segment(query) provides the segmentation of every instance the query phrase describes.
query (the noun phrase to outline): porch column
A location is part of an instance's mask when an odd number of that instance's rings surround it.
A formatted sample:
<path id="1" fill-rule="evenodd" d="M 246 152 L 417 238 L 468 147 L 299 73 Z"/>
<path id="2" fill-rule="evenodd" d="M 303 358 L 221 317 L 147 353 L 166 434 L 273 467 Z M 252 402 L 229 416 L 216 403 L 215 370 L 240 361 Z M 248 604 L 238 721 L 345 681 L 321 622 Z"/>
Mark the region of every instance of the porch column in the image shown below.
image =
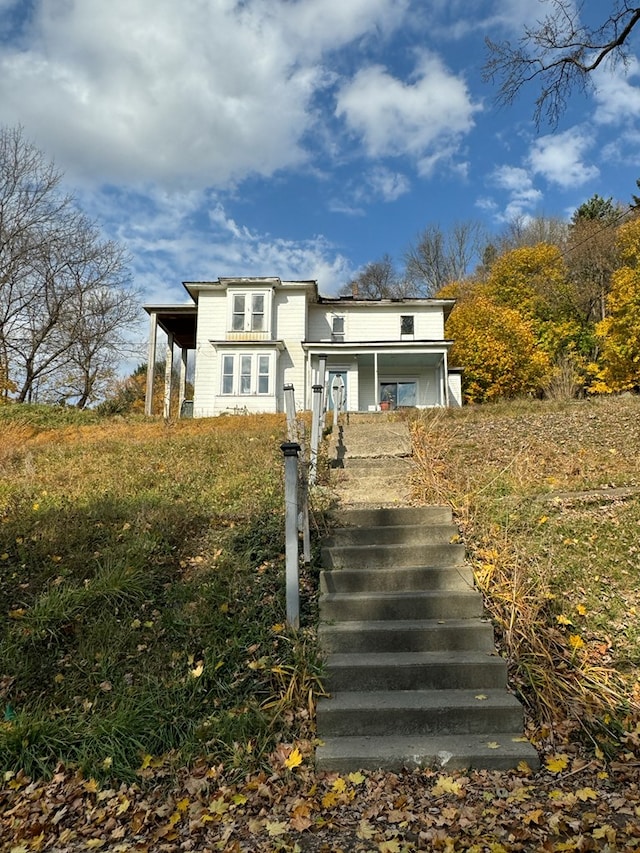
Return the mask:
<path id="1" fill-rule="evenodd" d="M 186 394 L 187 365 L 188 351 L 186 348 L 181 348 L 181 355 L 180 374 L 179 387 L 178 412 L 178 417 L 180 417 L 182 413 L 182 409 Z"/>
<path id="2" fill-rule="evenodd" d="M 173 353 L 174 337 L 172 333 L 167 333 L 167 339 L 165 369 L 164 402 L 163 415 L 166 420 L 170 418 L 172 374 L 173 368 Z"/>
<path id="3" fill-rule="evenodd" d="M 156 348 L 157 340 L 157 312 L 150 312 L 150 325 L 147 363 L 146 388 L 145 397 L 145 415 L 149 416 L 153 414 L 153 390 L 155 374 Z"/>
<path id="4" fill-rule="evenodd" d="M 445 407 L 449 407 L 450 404 L 449 399 L 448 371 L 448 353 L 445 351 L 443 358 L 443 368 L 444 394 L 444 403 Z"/>
<path id="5" fill-rule="evenodd" d="M 380 408 L 378 399 L 379 393 L 378 363 L 378 355 L 377 351 L 374 351 L 374 396 L 375 410 L 379 412 Z"/>
<path id="6" fill-rule="evenodd" d="M 326 390 L 326 374 L 327 354 L 318 354 L 318 375 L 316 380 L 316 384 L 323 386 L 320 409 L 321 413 L 326 412 L 326 401 L 327 397 Z"/>

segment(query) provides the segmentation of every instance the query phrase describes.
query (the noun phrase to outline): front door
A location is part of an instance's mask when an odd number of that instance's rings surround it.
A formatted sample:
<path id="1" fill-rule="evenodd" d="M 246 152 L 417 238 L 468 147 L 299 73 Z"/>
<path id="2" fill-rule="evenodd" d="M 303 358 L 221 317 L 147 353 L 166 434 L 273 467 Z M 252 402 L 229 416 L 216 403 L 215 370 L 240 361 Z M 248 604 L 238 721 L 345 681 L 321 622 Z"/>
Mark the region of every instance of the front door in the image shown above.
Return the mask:
<path id="1" fill-rule="evenodd" d="M 334 385 L 339 383 L 334 383 L 337 377 L 341 377 L 343 385 L 344 403 L 343 408 L 346 408 L 347 380 L 347 369 L 342 370 L 329 370 L 328 373 L 327 396 L 327 406 L 329 411 L 333 411 L 334 407 L 334 396 L 333 391 Z"/>

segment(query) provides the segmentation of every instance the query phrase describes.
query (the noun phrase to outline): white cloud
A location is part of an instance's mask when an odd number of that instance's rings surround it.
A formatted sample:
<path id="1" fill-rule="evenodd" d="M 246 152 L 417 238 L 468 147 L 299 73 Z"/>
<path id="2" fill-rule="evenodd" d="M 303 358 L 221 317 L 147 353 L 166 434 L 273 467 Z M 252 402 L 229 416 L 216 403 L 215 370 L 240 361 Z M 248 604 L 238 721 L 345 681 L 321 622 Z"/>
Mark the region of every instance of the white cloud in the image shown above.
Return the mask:
<path id="1" fill-rule="evenodd" d="M 509 200 L 503 211 L 494 215 L 499 222 L 508 222 L 528 216 L 542 200 L 542 192 L 535 188 L 528 172 L 522 168 L 505 165 L 496 169 L 492 177 L 492 181 L 499 189 L 506 190 L 509 196 Z M 497 211 L 497 206 L 492 199 L 486 198 L 478 201 L 478 206 L 486 210 Z"/>
<path id="2" fill-rule="evenodd" d="M 131 253 L 134 282 L 143 293 L 146 303 L 165 304 L 188 301 L 180 280 L 210 280 L 226 275 L 271 275 L 295 279 L 317 279 L 322 293 L 334 292 L 349 279 L 353 271 L 347 259 L 321 236 L 295 241 L 251 230 L 234 219 L 215 195 L 204 191 L 174 192 L 147 190 L 143 193 L 133 189 L 111 190 L 108 197 L 94 194 L 81 199 L 92 216 L 100 216 L 106 231 Z M 130 213 L 124 223 L 118 216 L 123 208 Z"/>
<path id="3" fill-rule="evenodd" d="M 380 198 L 387 202 L 395 201 L 410 190 L 410 183 L 406 175 L 389 169 L 383 166 L 378 166 L 369 172 L 365 177 L 365 182 L 361 192 L 365 198 L 372 196 L 375 198 Z"/>
<path id="4" fill-rule="evenodd" d="M 157 181 L 178 188 L 229 183 L 252 174 L 271 175 L 279 169 L 299 165 L 307 158 L 303 139 L 317 121 L 312 102 L 335 78 L 322 64 L 322 55 L 371 34 L 389 32 L 401 22 L 409 0 L 296 0 L 212 0 L 195 3 L 177 3 L 171 0 L 36 0 L 33 15 L 19 44 L 0 45 L 0 94 L 4 124 L 23 124 L 29 137 L 55 157 L 60 167 L 76 179 L 122 183 Z"/>
<path id="5" fill-rule="evenodd" d="M 548 181 L 554 183 L 563 188 L 577 187 L 598 176 L 599 171 L 596 166 L 585 163 L 583 158 L 593 143 L 593 137 L 588 135 L 587 129 L 575 127 L 563 133 L 544 136 L 535 141 L 530 152 L 528 160 L 533 172 L 541 175 Z"/>
<path id="6" fill-rule="evenodd" d="M 607 69 L 599 70 L 594 77 L 596 108 L 593 119 L 600 125 L 618 125 L 638 119 L 640 115 L 640 89 L 636 80 L 640 75 L 640 64 L 636 57 L 631 57 L 627 66 L 619 66 L 614 69 Z"/>
<path id="7" fill-rule="evenodd" d="M 470 131 L 473 126 L 473 115 L 480 107 L 472 102 L 468 89 L 464 81 L 447 70 L 438 56 L 422 52 L 413 75 L 407 82 L 395 77 L 380 65 L 373 65 L 360 69 L 351 80 L 343 85 L 338 94 L 336 114 L 343 119 L 351 132 L 361 138 L 370 157 L 379 157 L 409 155 L 419 162 L 429 163 L 434 156 L 439 158 L 444 152 L 451 153 L 461 135 Z"/>

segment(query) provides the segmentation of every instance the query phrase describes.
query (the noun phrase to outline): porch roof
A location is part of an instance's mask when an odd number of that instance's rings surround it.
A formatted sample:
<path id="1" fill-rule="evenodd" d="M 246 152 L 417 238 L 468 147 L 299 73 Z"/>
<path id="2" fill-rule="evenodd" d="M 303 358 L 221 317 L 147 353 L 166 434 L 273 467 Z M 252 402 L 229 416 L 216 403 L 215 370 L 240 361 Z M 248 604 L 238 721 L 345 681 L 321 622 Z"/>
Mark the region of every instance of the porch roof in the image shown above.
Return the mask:
<path id="1" fill-rule="evenodd" d="M 448 351 L 452 345 L 453 340 L 389 340 L 357 342 L 353 341 L 346 342 L 326 341 L 302 341 L 301 345 L 306 352 L 317 354 L 341 354 L 406 353 L 427 353 Z"/>
<path id="2" fill-rule="evenodd" d="M 167 334 L 172 334 L 175 342 L 181 349 L 195 349 L 196 342 L 197 306 L 193 305 L 175 306 L 177 305 L 167 306 L 145 305 L 144 310 L 150 315 L 155 315 L 158 326 Z"/>

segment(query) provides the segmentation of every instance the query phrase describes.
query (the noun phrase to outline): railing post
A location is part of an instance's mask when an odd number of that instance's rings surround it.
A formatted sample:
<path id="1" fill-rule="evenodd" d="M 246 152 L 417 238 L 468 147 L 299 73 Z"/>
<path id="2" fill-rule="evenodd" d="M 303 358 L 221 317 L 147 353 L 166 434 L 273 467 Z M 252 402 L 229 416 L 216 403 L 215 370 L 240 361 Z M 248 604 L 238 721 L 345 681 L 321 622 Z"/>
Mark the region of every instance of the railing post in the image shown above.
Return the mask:
<path id="1" fill-rule="evenodd" d="M 285 407 L 287 423 L 287 430 L 288 440 L 291 442 L 295 441 L 297 437 L 296 417 L 295 408 L 295 401 L 294 384 L 287 384 L 283 386 Z"/>
<path id="2" fill-rule="evenodd" d="M 286 546 L 285 550 L 286 560 L 286 618 L 289 625 L 295 628 L 299 628 L 299 566 L 298 543 L 298 501 L 297 462 L 300 445 L 294 442 L 286 442 L 280 445 L 284 455 L 285 469 L 285 534 Z"/>
<path id="3" fill-rule="evenodd" d="M 313 394 L 312 399 L 312 414 L 311 437 L 309 480 L 310 485 L 315 485 L 317 477 L 318 452 L 320 441 L 322 413 L 322 405 L 323 385 L 313 385 L 312 390 Z"/>

